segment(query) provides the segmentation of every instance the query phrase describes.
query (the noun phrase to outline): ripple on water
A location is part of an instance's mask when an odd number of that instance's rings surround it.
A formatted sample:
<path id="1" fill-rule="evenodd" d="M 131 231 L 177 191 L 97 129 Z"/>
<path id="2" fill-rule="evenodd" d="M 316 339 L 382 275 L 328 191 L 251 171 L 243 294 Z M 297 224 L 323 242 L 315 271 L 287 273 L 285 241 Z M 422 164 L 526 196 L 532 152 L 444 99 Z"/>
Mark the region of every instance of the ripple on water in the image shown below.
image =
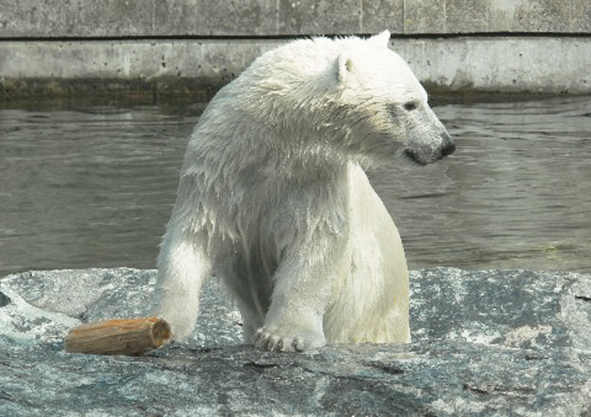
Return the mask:
<path id="1" fill-rule="evenodd" d="M 440 163 L 422 168 L 393 160 L 392 165 L 372 172 L 370 176 L 400 229 L 411 268 L 446 265 L 467 268 L 522 268 L 591 271 L 591 97 L 577 97 L 514 103 L 452 104 L 435 107 L 435 111 L 455 138 L 458 146 L 455 154 Z M 158 107 L 121 108 L 105 106 L 70 110 L 33 111 L 0 109 L 0 276 L 19 270 L 113 266 L 154 268 L 157 248 L 174 201 L 179 169 L 188 137 L 198 117 L 193 113 L 164 111 Z"/>

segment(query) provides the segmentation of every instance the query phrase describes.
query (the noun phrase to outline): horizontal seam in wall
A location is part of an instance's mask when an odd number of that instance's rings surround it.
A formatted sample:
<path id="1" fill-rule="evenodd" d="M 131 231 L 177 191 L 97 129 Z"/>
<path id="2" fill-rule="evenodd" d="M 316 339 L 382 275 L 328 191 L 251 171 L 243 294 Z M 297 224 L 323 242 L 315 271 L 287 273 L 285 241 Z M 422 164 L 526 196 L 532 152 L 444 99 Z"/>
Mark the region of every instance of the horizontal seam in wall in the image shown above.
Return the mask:
<path id="1" fill-rule="evenodd" d="M 339 34 L 325 34 L 323 35 L 281 35 L 253 36 L 249 35 L 239 36 L 231 36 L 227 35 L 219 36 L 184 35 L 124 36 L 67 36 L 45 37 L 30 36 L 22 37 L 0 37 L 0 42 L 79 42 L 102 41 L 182 41 L 186 40 L 203 41 L 263 41 L 290 40 L 320 36 L 335 38 L 346 36 Z M 483 38 L 520 38 L 525 37 L 534 38 L 538 37 L 543 38 L 591 38 L 591 33 L 577 32 L 515 32 L 501 31 L 497 32 L 477 32 L 412 34 L 393 33 L 391 38 L 398 39 L 447 39 L 476 37 Z M 373 34 L 361 33 L 356 33 L 355 36 L 368 37 Z"/>

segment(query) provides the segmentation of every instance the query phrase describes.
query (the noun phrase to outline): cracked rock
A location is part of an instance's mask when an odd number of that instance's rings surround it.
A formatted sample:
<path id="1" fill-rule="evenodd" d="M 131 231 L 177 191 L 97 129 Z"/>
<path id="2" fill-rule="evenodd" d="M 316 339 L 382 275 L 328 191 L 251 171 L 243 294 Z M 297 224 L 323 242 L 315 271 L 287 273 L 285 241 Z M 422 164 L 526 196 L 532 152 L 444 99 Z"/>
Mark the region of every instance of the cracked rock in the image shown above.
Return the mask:
<path id="1" fill-rule="evenodd" d="M 147 416 L 276 415 L 348 415 L 453 416 L 458 415 L 579 416 L 591 415 L 591 276 L 572 273 L 554 273 L 517 270 L 463 271 L 451 267 L 411 271 L 411 329 L 414 341 L 409 345 L 332 345 L 310 353 L 279 354 L 259 351 L 241 343 L 241 318 L 214 279 L 204 289 L 198 326 L 189 340 L 138 357 L 65 354 L 62 341 L 68 330 L 79 323 L 117 317 L 146 316 L 156 275 L 156 271 L 118 268 L 32 272 L 13 275 L 0 279 L 0 415 L 15 416 L 80 415 Z"/>

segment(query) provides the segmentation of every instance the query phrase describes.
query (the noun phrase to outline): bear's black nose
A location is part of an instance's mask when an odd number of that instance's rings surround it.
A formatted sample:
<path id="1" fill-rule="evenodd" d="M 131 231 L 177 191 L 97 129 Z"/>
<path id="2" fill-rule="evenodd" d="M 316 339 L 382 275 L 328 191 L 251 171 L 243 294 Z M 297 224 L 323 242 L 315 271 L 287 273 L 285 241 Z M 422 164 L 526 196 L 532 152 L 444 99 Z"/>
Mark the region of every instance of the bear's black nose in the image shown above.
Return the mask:
<path id="1" fill-rule="evenodd" d="M 455 151 L 456 147 L 455 143 L 452 142 L 447 144 L 446 145 L 442 150 L 442 156 L 447 156 L 451 154 Z"/>
<path id="2" fill-rule="evenodd" d="M 442 157 L 448 156 L 454 152 L 456 148 L 456 146 L 453 140 L 450 135 L 446 132 L 441 135 L 443 139 L 444 143 L 444 145 L 441 151 Z"/>

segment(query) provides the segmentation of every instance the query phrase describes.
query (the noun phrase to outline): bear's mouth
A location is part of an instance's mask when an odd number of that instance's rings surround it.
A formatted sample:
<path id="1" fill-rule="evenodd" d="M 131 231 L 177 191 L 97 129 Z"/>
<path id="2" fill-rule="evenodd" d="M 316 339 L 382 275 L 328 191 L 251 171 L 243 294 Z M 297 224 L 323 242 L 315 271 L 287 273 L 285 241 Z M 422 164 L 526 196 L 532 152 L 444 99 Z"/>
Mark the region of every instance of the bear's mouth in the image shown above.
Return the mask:
<path id="1" fill-rule="evenodd" d="M 421 149 L 416 149 L 408 148 L 403 151 L 403 154 L 409 159 L 415 163 L 419 165 L 424 166 L 429 164 L 434 163 L 448 156 L 454 152 L 456 147 L 453 142 L 449 141 L 442 148 L 430 153 L 426 152 L 421 152 Z"/>
<path id="2" fill-rule="evenodd" d="M 418 165 L 424 166 L 428 164 L 427 163 L 421 160 L 416 152 L 411 149 L 405 149 L 403 153 L 407 160 L 409 160 Z"/>

